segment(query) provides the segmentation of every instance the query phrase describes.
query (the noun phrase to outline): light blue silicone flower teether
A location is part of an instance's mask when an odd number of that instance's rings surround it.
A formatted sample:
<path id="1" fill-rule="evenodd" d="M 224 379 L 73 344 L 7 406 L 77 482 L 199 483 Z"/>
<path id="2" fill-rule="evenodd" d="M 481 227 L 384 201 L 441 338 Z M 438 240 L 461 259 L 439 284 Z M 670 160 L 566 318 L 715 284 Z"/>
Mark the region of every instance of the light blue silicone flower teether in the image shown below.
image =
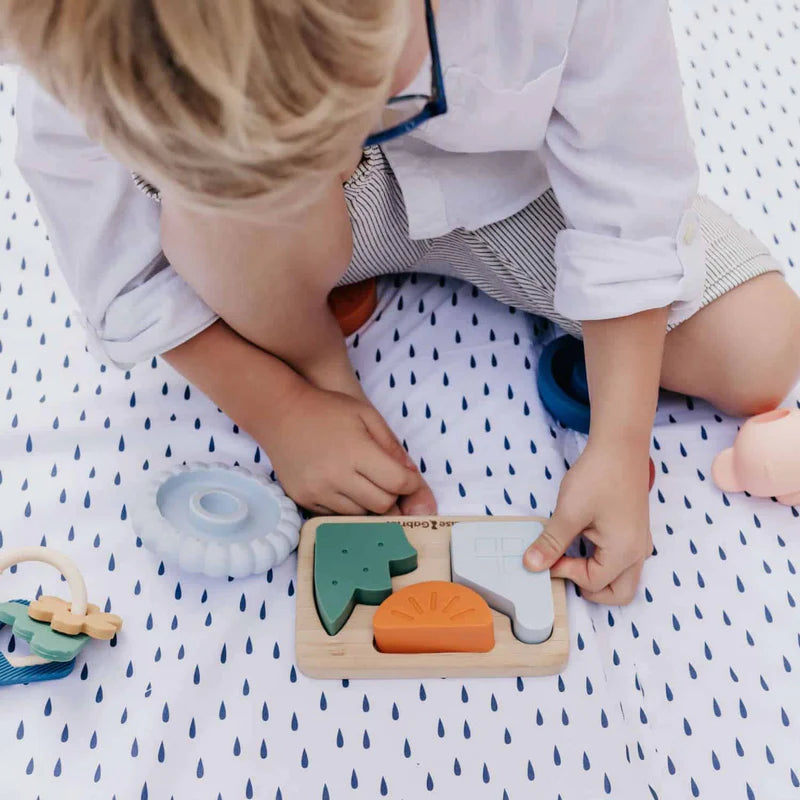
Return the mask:
<path id="1" fill-rule="evenodd" d="M 212 577 L 243 577 L 264 572 L 281 563 L 297 547 L 301 521 L 296 507 L 276 483 L 242 468 L 218 464 L 192 463 L 155 476 L 131 512 L 134 529 L 144 545 L 166 561 L 175 563 L 188 572 L 203 573 Z"/>

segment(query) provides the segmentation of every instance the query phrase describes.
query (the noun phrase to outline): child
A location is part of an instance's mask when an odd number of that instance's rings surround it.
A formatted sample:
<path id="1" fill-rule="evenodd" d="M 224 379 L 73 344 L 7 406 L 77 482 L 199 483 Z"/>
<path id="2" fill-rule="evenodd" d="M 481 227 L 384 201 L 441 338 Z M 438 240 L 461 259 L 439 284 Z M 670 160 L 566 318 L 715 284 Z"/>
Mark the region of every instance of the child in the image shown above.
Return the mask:
<path id="1" fill-rule="evenodd" d="M 588 446 L 562 482 L 557 508 L 543 536 L 526 554 L 526 566 L 572 579 L 590 601 L 629 603 L 651 545 L 648 514 L 648 448 L 659 386 L 707 399 L 730 414 L 747 415 L 775 407 L 798 379 L 800 304 L 767 250 L 708 200 L 696 197 L 697 169 L 687 128 L 666 0 L 304 0 L 0 0 L 1 45 L 76 116 L 23 77 L 18 105 L 20 167 L 35 193 L 61 265 L 84 312 L 91 339 L 106 359 L 125 365 L 160 353 L 263 444 L 284 487 L 299 503 L 320 513 L 431 512 L 434 499 L 389 429 L 361 392 L 325 298 L 335 285 L 386 272 L 419 270 L 463 277 L 502 302 L 548 317 L 584 340 L 593 413 Z M 596 545 L 588 559 L 563 557 L 568 544 L 582 532 Z M 159 191 L 160 205 L 136 189 L 131 169 Z M 414 98 L 386 106 L 398 94 Z"/>

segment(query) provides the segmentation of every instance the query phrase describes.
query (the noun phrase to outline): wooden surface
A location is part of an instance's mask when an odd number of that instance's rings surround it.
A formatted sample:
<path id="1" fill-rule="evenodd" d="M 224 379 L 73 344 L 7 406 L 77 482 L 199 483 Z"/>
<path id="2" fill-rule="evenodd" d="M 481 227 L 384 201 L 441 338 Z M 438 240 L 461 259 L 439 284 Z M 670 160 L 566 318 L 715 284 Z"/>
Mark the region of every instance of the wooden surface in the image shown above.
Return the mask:
<path id="1" fill-rule="evenodd" d="M 545 642 L 535 645 L 525 644 L 514 638 L 509 617 L 493 611 L 496 647 L 486 653 L 455 653 L 399 654 L 378 652 L 373 643 L 372 618 L 376 611 L 376 606 L 357 605 L 343 629 L 334 636 L 329 636 L 322 626 L 316 611 L 313 583 L 313 559 L 316 528 L 326 522 L 377 522 L 375 517 L 320 517 L 308 521 L 302 529 L 298 553 L 296 636 L 297 665 L 306 676 L 319 679 L 536 676 L 561 672 L 568 659 L 569 639 L 564 580 L 553 579 L 554 624 L 552 636 Z M 398 589 L 411 584 L 431 580 L 451 580 L 450 563 L 450 533 L 453 523 L 465 521 L 547 521 L 537 517 L 392 517 L 385 520 L 402 523 L 409 542 L 418 550 L 418 568 L 410 573 L 392 579 L 393 588 Z"/>

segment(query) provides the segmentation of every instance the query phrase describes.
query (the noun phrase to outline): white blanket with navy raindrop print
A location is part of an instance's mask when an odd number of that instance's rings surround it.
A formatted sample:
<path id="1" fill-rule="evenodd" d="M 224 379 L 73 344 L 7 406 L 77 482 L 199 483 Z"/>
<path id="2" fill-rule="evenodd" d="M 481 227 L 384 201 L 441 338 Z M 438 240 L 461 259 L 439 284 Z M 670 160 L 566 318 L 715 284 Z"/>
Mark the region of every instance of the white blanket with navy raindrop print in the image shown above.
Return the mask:
<path id="1" fill-rule="evenodd" d="M 93 601 L 123 615 L 126 623 L 116 643 L 91 643 L 65 681 L 0 689 L 0 798 L 284 798 L 512 798 L 750 798 L 782 800 L 800 792 L 797 728 L 800 722 L 799 524 L 795 510 L 764 500 L 722 495 L 709 480 L 710 461 L 735 435 L 736 425 L 704 404 L 674 398 L 663 401 L 652 441 L 658 475 L 651 508 L 657 555 L 648 561 L 636 603 L 622 609 L 590 606 L 570 593 L 571 660 L 563 675 L 543 679 L 358 682 L 314 682 L 298 674 L 293 663 L 294 560 L 265 577 L 226 583 L 183 575 L 137 547 L 126 516 L 137 486 L 148 471 L 191 460 L 218 460 L 267 469 L 266 457 L 229 420 L 160 361 L 125 374 L 103 368 L 84 352 L 82 332 L 66 322 L 72 306 L 33 204 L 12 164 L 14 74 L 3 69 L 0 96 L 0 321 L 3 424 L 0 442 L 0 527 L 3 547 L 42 542 L 65 551 L 81 564 Z M 455 283 L 421 278 L 382 286 L 381 316 L 352 343 L 352 357 L 369 392 L 424 470 L 445 513 L 549 514 L 573 441 L 546 418 L 534 389 L 536 356 L 553 332 Z M 798 155 L 800 11 L 794 3 L 679 0 L 674 15 L 689 109 L 703 170 L 703 189 L 770 244 L 798 288 Z M 2 599 L 65 592 L 54 574 L 28 565 L 1 577 Z"/>

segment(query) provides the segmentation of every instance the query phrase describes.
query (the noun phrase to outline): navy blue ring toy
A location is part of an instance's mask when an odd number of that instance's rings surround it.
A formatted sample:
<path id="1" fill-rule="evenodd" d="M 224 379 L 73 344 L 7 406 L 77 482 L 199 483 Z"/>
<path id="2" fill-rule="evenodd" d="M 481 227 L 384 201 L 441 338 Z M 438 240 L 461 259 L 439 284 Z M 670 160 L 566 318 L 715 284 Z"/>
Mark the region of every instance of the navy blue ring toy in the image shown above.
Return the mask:
<path id="1" fill-rule="evenodd" d="M 544 406 L 555 419 L 565 426 L 584 434 L 589 434 L 590 420 L 589 396 L 583 344 L 572 336 L 566 335 L 556 339 L 546 346 L 539 360 L 537 382 L 537 387 Z"/>
<path id="2" fill-rule="evenodd" d="M 538 366 L 537 387 L 544 406 L 555 419 L 566 427 L 588 435 L 590 427 L 590 410 L 588 384 L 583 343 L 571 336 L 564 335 L 551 342 L 543 351 Z M 652 457 L 649 462 L 649 486 L 651 490 L 655 480 L 655 468 Z"/>

